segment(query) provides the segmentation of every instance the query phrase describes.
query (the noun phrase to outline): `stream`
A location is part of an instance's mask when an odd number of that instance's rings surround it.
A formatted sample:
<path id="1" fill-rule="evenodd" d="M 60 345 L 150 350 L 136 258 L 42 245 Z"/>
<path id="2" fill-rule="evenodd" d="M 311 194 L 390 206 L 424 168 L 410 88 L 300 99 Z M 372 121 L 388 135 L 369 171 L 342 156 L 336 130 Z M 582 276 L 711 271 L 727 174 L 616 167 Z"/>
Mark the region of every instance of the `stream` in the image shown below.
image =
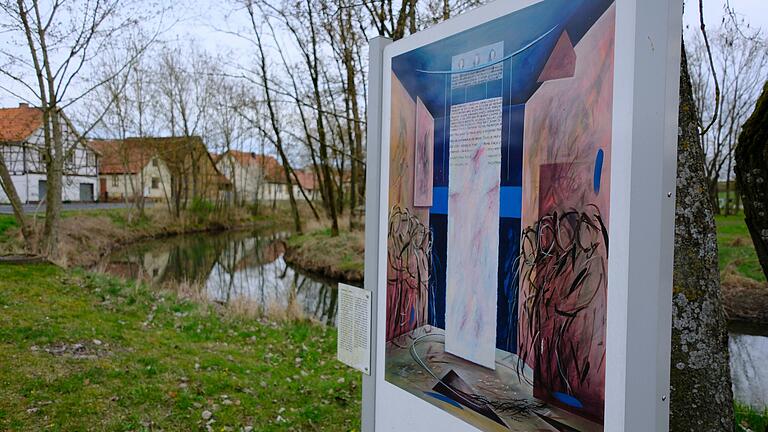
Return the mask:
<path id="1" fill-rule="evenodd" d="M 735 399 L 744 404 L 751 406 L 757 410 L 762 410 L 768 408 L 768 329 L 752 325 L 740 325 L 734 324 L 729 327 L 730 333 L 729 343 L 731 371 Z"/>
<path id="2" fill-rule="evenodd" d="M 335 325 L 337 294 L 336 283 L 304 274 L 286 264 L 283 258 L 285 234 L 242 231 L 211 234 L 200 234 L 143 242 L 118 251 L 107 257 L 100 266 L 101 271 L 127 278 L 142 279 L 155 286 L 183 287 L 194 292 L 195 297 L 223 304 L 239 303 L 255 309 L 267 316 L 306 318 L 331 326 Z M 760 410 L 768 406 L 768 330 L 741 325 L 731 326 L 729 344 L 734 392 L 736 400 Z"/>
<path id="3" fill-rule="evenodd" d="M 153 286 L 181 289 L 193 298 L 248 308 L 269 317 L 308 318 L 327 325 L 335 325 L 337 290 L 337 283 L 304 274 L 286 264 L 283 258 L 285 234 L 242 231 L 232 232 L 196 234 L 142 242 L 117 251 L 106 257 L 97 270 L 125 278 L 141 279 Z"/>

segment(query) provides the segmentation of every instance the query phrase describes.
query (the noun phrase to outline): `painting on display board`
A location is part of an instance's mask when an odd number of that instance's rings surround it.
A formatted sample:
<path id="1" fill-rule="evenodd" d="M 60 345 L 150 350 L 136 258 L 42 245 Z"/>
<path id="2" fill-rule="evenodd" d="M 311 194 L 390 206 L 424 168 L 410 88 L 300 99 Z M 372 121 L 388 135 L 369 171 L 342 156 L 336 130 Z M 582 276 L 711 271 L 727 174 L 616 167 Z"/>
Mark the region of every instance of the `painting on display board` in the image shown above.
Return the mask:
<path id="1" fill-rule="evenodd" d="M 385 380 L 484 431 L 603 431 L 605 397 L 607 276 L 615 25 L 615 3 L 610 0 L 546 0 L 392 58 L 390 106 L 387 254 Z"/>

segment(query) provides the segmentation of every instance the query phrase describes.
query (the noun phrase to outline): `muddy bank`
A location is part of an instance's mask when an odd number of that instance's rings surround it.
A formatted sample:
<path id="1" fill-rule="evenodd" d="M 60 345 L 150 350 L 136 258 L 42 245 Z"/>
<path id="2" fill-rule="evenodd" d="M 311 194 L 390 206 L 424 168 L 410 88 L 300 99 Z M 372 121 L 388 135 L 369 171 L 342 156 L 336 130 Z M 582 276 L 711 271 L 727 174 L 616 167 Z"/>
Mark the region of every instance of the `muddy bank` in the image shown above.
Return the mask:
<path id="1" fill-rule="evenodd" d="M 360 231 L 348 232 L 342 232 L 336 237 L 331 237 L 329 230 L 318 230 L 305 235 L 292 236 L 286 243 L 284 258 L 287 263 L 306 273 L 324 278 L 362 286 L 364 274 L 364 233 Z"/>

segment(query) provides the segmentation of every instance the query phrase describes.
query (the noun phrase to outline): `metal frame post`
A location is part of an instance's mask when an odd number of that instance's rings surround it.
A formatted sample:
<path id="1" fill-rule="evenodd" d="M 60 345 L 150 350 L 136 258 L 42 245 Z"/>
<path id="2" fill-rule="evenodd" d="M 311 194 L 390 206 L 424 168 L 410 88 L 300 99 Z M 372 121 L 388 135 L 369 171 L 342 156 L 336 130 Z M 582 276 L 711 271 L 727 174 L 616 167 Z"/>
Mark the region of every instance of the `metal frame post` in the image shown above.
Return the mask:
<path id="1" fill-rule="evenodd" d="M 611 252 L 609 257 L 608 332 L 606 383 L 607 390 L 605 430 L 631 432 L 668 431 L 671 339 L 672 289 L 680 60 L 682 25 L 682 0 L 617 0 L 616 64 L 614 85 L 613 164 L 617 175 L 612 178 L 611 205 Z"/>
<path id="2" fill-rule="evenodd" d="M 369 71 L 367 117 L 366 199 L 365 222 L 365 261 L 364 288 L 372 293 L 371 338 L 371 375 L 363 374 L 363 395 L 361 432 L 373 432 L 375 428 L 375 412 L 377 364 L 377 315 L 378 269 L 380 194 L 382 146 L 383 70 L 383 56 L 385 47 L 393 42 L 390 38 L 379 36 L 369 40 Z"/>

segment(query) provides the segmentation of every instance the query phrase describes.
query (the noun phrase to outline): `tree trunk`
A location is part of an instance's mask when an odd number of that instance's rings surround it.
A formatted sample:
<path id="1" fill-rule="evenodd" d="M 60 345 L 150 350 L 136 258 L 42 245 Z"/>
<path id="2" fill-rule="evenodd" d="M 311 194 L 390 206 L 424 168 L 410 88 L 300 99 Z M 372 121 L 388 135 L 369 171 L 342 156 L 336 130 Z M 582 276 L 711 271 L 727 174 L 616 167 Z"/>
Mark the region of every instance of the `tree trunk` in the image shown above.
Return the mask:
<path id="1" fill-rule="evenodd" d="M 33 253 L 35 250 L 32 232 L 23 210 L 23 206 L 16 190 L 4 159 L 0 155 L 0 184 L 5 192 L 11 204 L 14 216 L 20 228 L 27 252 Z"/>
<path id="2" fill-rule="evenodd" d="M 733 431 L 733 400 L 728 349 L 728 337 L 721 295 L 716 234 L 711 201 L 703 198 L 708 194 L 704 170 L 705 156 L 699 141 L 697 117 L 685 52 L 683 48 L 680 94 L 677 195 L 673 289 L 673 323 L 672 334 L 670 431 L 679 432 Z"/>
<path id="3" fill-rule="evenodd" d="M 59 231 L 62 208 L 63 172 L 64 172 L 65 154 L 63 140 L 63 133 L 61 125 L 61 115 L 56 107 L 51 107 L 47 116 L 44 115 L 44 121 L 50 122 L 50 136 L 49 140 L 51 144 L 48 148 L 48 157 L 46 161 L 46 184 L 47 182 L 45 221 L 41 250 L 43 255 L 55 261 L 58 257 L 59 249 Z"/>
<path id="4" fill-rule="evenodd" d="M 732 206 L 731 191 L 731 164 L 729 161 L 725 189 L 725 204 L 724 215 L 728 216 L 734 213 Z"/>
<path id="5" fill-rule="evenodd" d="M 719 198 L 719 176 L 716 175 L 714 178 L 710 179 L 707 183 L 707 191 L 709 199 L 711 203 L 713 214 L 721 215 L 721 210 Z"/>
<path id="6" fill-rule="evenodd" d="M 742 198 L 746 223 L 753 241 L 763 273 L 768 277 L 768 81 L 758 101 L 754 112 L 744 125 L 735 150 L 737 188 Z"/>
<path id="7" fill-rule="evenodd" d="M 327 139 L 324 120 L 322 94 L 320 87 L 320 67 L 318 49 L 318 40 L 316 35 L 311 2 L 306 1 L 309 20 L 308 24 L 311 36 L 311 49 L 312 55 L 306 58 L 306 62 L 309 69 L 315 103 L 317 111 L 315 120 L 319 146 L 319 152 L 321 167 L 321 172 L 325 189 L 328 210 L 331 221 L 331 236 L 335 237 L 339 235 L 338 217 L 336 205 L 336 198 L 329 157 Z"/>

